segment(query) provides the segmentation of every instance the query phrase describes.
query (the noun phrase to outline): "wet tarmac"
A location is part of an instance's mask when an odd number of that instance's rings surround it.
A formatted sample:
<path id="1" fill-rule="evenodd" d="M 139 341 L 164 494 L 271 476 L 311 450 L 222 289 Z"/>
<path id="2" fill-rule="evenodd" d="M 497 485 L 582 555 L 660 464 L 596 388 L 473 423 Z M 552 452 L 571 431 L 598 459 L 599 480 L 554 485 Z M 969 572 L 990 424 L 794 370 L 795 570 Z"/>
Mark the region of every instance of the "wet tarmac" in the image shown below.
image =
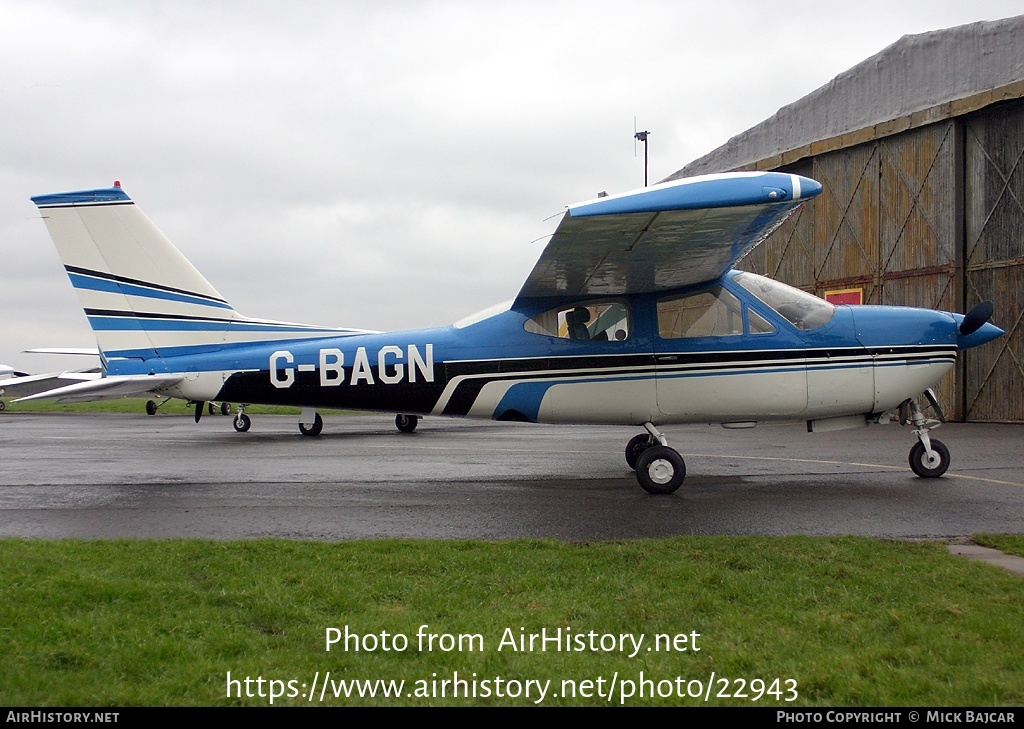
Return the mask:
<path id="1" fill-rule="evenodd" d="M 735 432 L 715 426 L 669 426 L 663 430 L 685 459 L 689 476 L 680 491 L 665 497 L 642 492 L 622 456 L 626 441 L 640 429 L 619 427 L 559 426 L 425 419 L 414 434 L 398 433 L 390 416 L 328 416 L 320 438 L 301 437 L 292 416 L 255 416 L 249 433 L 235 434 L 227 417 L 207 416 L 198 425 L 183 416 L 27 414 L 0 413 L 0 537 L 205 537 L 224 539 L 263 537 L 333 540 L 385 537 L 499 539 L 529 537 L 585 541 L 690 534 L 761 535 L 797 534 L 956 539 L 982 532 L 1024 533 L 1024 457 L 1021 425 L 948 424 L 933 432 L 952 452 L 952 465 L 945 478 L 917 479 L 906 464 L 914 436 L 896 424 L 809 435 L 802 423 L 770 424 Z"/>

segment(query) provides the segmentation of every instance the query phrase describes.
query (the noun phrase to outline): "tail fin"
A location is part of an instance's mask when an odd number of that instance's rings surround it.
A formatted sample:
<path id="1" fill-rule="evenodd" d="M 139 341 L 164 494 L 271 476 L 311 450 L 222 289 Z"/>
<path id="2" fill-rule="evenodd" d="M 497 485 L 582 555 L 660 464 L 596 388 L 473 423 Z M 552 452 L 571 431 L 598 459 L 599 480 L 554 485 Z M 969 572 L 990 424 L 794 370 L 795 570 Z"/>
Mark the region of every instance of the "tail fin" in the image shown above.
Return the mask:
<path id="1" fill-rule="evenodd" d="M 31 200 L 38 206 L 90 323 L 104 357 L 145 359 L 214 351 L 233 345 L 359 332 L 251 319 L 240 315 L 152 223 L 117 184 L 111 188 L 35 196 Z"/>

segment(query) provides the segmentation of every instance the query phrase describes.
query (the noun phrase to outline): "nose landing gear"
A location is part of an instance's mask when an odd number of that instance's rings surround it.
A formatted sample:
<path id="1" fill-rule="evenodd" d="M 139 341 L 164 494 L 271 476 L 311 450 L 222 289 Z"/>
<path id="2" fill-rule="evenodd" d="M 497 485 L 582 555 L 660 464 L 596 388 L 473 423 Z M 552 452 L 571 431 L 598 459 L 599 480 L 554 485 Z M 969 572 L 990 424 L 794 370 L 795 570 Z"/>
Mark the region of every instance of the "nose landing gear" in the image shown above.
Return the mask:
<path id="1" fill-rule="evenodd" d="M 949 450 L 940 440 L 930 438 L 930 431 L 940 425 L 944 420 L 944 416 L 933 391 L 929 389 L 924 392 L 930 408 L 937 418 L 927 418 L 915 400 L 909 399 L 900 404 L 899 411 L 899 420 L 901 424 L 912 423 L 914 427 L 913 433 L 919 438 L 910 451 L 908 459 L 910 467 L 917 476 L 924 478 L 936 478 L 942 476 L 948 469 L 950 462 Z"/>
<path id="2" fill-rule="evenodd" d="M 627 464 L 635 470 L 639 485 L 647 492 L 653 494 L 667 494 L 675 492 L 682 485 L 686 472 L 684 460 L 677 451 L 668 446 L 665 437 L 652 423 L 648 422 L 643 425 L 648 432 L 636 436 L 630 440 L 626 447 L 625 454 Z"/>

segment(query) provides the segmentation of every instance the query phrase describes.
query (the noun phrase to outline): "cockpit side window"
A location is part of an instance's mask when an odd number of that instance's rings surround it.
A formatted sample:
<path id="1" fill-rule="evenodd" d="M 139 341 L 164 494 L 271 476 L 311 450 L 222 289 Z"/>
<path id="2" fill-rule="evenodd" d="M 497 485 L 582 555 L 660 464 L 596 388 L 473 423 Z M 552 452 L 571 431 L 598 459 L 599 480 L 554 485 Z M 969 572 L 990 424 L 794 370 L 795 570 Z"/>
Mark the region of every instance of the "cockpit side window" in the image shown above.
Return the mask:
<path id="1" fill-rule="evenodd" d="M 657 315 L 659 336 L 664 339 L 739 335 L 743 333 L 742 305 L 735 295 L 720 287 L 712 288 L 689 294 L 664 298 L 657 302 Z"/>
<path id="2" fill-rule="evenodd" d="M 608 302 L 576 304 L 554 308 L 532 317 L 526 321 L 524 327 L 527 332 L 566 339 L 593 341 L 621 341 L 627 339 L 630 333 L 630 323 L 629 310 L 624 302 Z"/>
<path id="3" fill-rule="evenodd" d="M 733 280 L 797 328 L 801 330 L 809 330 L 817 328 L 829 322 L 835 314 L 835 306 L 811 294 L 762 276 L 741 272 L 733 275 Z"/>
<path id="4" fill-rule="evenodd" d="M 751 308 L 747 306 L 748 326 L 748 332 L 751 334 L 771 334 L 776 332 L 776 327 L 766 320 Z"/>

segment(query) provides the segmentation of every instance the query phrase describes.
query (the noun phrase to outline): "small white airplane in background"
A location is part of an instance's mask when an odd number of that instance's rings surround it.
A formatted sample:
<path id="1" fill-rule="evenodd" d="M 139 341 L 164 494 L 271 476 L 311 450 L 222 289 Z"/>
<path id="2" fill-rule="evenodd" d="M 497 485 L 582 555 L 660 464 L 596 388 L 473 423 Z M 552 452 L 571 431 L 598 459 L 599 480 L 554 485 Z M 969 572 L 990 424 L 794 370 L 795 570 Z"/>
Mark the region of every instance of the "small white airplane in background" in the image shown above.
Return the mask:
<path id="1" fill-rule="evenodd" d="M 26 373 L 18 372 L 8 365 L 0 364 L 0 397 L 5 393 L 3 387 L 5 383 L 15 378 L 25 377 Z M 0 411 L 2 411 L 6 408 L 6 404 L 0 399 Z"/>
<path id="2" fill-rule="evenodd" d="M 672 493 L 684 482 L 685 464 L 657 427 L 663 424 L 719 422 L 727 427 L 750 427 L 762 420 L 805 419 L 813 432 L 887 421 L 891 410 L 913 424 L 917 440 L 908 457 L 914 472 L 924 477 L 942 476 L 949 464 L 949 449 L 928 434 L 939 422 L 925 416 L 915 399 L 927 392 L 953 366 L 958 351 L 985 343 L 1003 333 L 989 322 L 992 304 L 983 302 L 964 315 L 903 307 L 839 306 L 767 278 L 733 269 L 736 263 L 822 187 L 814 180 L 778 172 L 751 172 L 684 179 L 570 206 L 516 299 L 447 327 L 389 333 L 319 327 L 241 316 L 150 222 L 116 182 L 114 187 L 34 197 L 98 340 L 102 376 L 22 398 L 79 401 L 149 394 L 195 402 L 197 421 L 207 401 L 241 403 L 233 423 L 238 432 L 250 429 L 246 404 L 300 405 L 299 430 L 306 435 L 319 435 L 324 424 L 316 408 L 346 408 L 395 412 L 398 429 L 411 432 L 423 414 L 552 423 L 622 424 L 644 428 L 626 445 L 626 460 L 647 492 Z"/>

